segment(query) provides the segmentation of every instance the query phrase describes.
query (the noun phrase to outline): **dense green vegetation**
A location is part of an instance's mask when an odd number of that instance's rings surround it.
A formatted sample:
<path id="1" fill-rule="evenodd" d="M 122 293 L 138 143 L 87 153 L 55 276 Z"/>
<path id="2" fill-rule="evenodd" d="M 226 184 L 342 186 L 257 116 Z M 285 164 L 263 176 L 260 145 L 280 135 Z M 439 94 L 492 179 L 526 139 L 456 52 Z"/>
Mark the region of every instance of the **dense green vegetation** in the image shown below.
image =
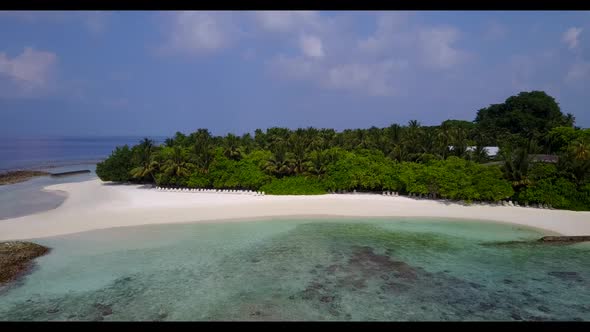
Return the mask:
<path id="1" fill-rule="evenodd" d="M 296 130 L 274 127 L 265 131 L 258 129 L 253 134 L 214 136 L 206 129 L 200 129 L 188 135 L 178 132 L 159 146 L 147 138 L 132 147 L 118 147 L 109 158 L 97 165 L 97 176 L 106 181 L 154 183 L 160 186 L 203 188 L 260 190 L 270 194 L 317 194 L 347 191 L 397 191 L 401 193 L 468 201 L 496 201 L 510 199 L 523 203 L 540 203 L 563 209 L 590 210 L 590 130 L 574 127 L 575 118 L 570 114 L 564 115 L 553 98 L 540 91 L 531 91 L 508 98 L 504 103 L 489 106 L 478 111 L 475 121 L 447 120 L 437 126 L 423 126 L 417 121 L 411 121 L 405 126 L 393 124 L 386 128 L 350 129 L 339 132 L 332 129 L 301 128 Z M 493 158 L 487 155 L 485 146 L 500 146 L 500 152 Z"/>

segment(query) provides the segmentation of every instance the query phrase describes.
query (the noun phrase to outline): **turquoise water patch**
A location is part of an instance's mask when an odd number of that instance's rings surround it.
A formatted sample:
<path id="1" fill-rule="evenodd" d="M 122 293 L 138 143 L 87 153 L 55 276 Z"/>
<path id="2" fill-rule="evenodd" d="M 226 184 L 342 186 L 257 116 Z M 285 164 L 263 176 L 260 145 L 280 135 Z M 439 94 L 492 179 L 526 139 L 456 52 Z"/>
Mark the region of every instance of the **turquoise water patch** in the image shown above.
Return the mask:
<path id="1" fill-rule="evenodd" d="M 345 219 L 290 220 L 286 219 L 231 223 L 159 225 L 102 230 L 45 239 L 37 242 L 54 248 L 50 255 L 39 258 L 34 271 L 0 295 L 0 320 L 364 320 L 414 321 L 419 320 L 590 320 L 590 248 L 588 244 L 566 245 L 544 245 L 531 242 L 543 235 L 537 231 L 512 225 L 465 221 L 406 218 L 386 219 Z"/>

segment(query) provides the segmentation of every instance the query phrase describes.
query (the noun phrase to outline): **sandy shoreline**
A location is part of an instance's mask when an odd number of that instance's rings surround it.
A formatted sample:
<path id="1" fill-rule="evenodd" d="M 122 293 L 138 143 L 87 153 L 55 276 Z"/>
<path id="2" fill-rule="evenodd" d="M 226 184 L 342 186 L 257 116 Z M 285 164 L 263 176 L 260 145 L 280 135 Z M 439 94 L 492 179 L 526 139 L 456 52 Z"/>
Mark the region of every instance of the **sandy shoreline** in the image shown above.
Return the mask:
<path id="1" fill-rule="evenodd" d="M 53 185 L 43 188 L 50 191 L 57 190 L 67 192 L 68 198 L 55 209 L 22 217 L 0 220 L 0 241 L 49 237 L 107 228 L 156 224 L 198 222 L 208 222 L 223 220 L 236 222 L 255 219 L 278 217 L 330 216 L 343 217 L 434 217 L 511 223 L 542 230 L 549 234 L 576 235 L 590 235 L 590 212 L 581 212 L 513 207 L 451 204 L 439 201 L 417 200 L 404 197 L 391 197 L 376 195 L 269 196 L 257 196 L 237 194 L 162 192 L 137 185 L 113 185 L 97 180 Z"/>

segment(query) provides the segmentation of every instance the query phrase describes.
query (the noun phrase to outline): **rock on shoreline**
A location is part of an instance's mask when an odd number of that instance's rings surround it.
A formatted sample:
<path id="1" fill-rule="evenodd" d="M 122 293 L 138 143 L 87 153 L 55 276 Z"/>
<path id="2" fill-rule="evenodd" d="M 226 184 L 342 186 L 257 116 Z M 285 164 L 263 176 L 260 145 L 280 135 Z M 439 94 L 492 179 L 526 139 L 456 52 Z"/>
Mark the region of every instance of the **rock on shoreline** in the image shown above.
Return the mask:
<path id="1" fill-rule="evenodd" d="M 26 273 L 33 264 L 33 260 L 48 253 L 51 249 L 31 242 L 11 241 L 9 242 L 0 242 L 0 286 L 14 280 L 23 274 Z"/>
<path id="2" fill-rule="evenodd" d="M 0 173 L 0 185 L 11 184 L 23 182 L 33 177 L 40 176 L 45 176 L 50 175 L 50 173 L 42 171 L 22 170 L 17 171 L 13 171 L 2 173 Z"/>

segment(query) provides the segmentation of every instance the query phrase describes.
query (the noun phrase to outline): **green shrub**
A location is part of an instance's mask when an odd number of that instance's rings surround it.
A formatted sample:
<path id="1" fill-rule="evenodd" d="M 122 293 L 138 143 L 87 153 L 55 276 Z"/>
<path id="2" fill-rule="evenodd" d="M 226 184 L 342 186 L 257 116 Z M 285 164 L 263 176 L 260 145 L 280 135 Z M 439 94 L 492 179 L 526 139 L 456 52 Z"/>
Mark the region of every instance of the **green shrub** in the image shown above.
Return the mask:
<path id="1" fill-rule="evenodd" d="M 263 191 L 267 194 L 278 195 L 317 195 L 326 193 L 325 184 L 319 180 L 296 175 L 295 177 L 286 177 L 279 179 L 274 179 L 272 182 L 261 187 L 259 191 Z"/>
<path id="2" fill-rule="evenodd" d="M 205 174 L 200 172 L 193 172 L 195 173 L 191 174 L 187 182 L 187 186 L 193 188 L 208 188 L 212 185 L 211 184 L 209 177 Z"/>
<path id="3" fill-rule="evenodd" d="M 126 144 L 122 147 L 117 147 L 108 158 L 101 162 L 97 163 L 96 168 L 96 175 L 103 181 L 107 181 L 126 182 L 132 180 L 130 172 L 135 166 L 133 163 L 133 154 L 130 148 Z"/>

